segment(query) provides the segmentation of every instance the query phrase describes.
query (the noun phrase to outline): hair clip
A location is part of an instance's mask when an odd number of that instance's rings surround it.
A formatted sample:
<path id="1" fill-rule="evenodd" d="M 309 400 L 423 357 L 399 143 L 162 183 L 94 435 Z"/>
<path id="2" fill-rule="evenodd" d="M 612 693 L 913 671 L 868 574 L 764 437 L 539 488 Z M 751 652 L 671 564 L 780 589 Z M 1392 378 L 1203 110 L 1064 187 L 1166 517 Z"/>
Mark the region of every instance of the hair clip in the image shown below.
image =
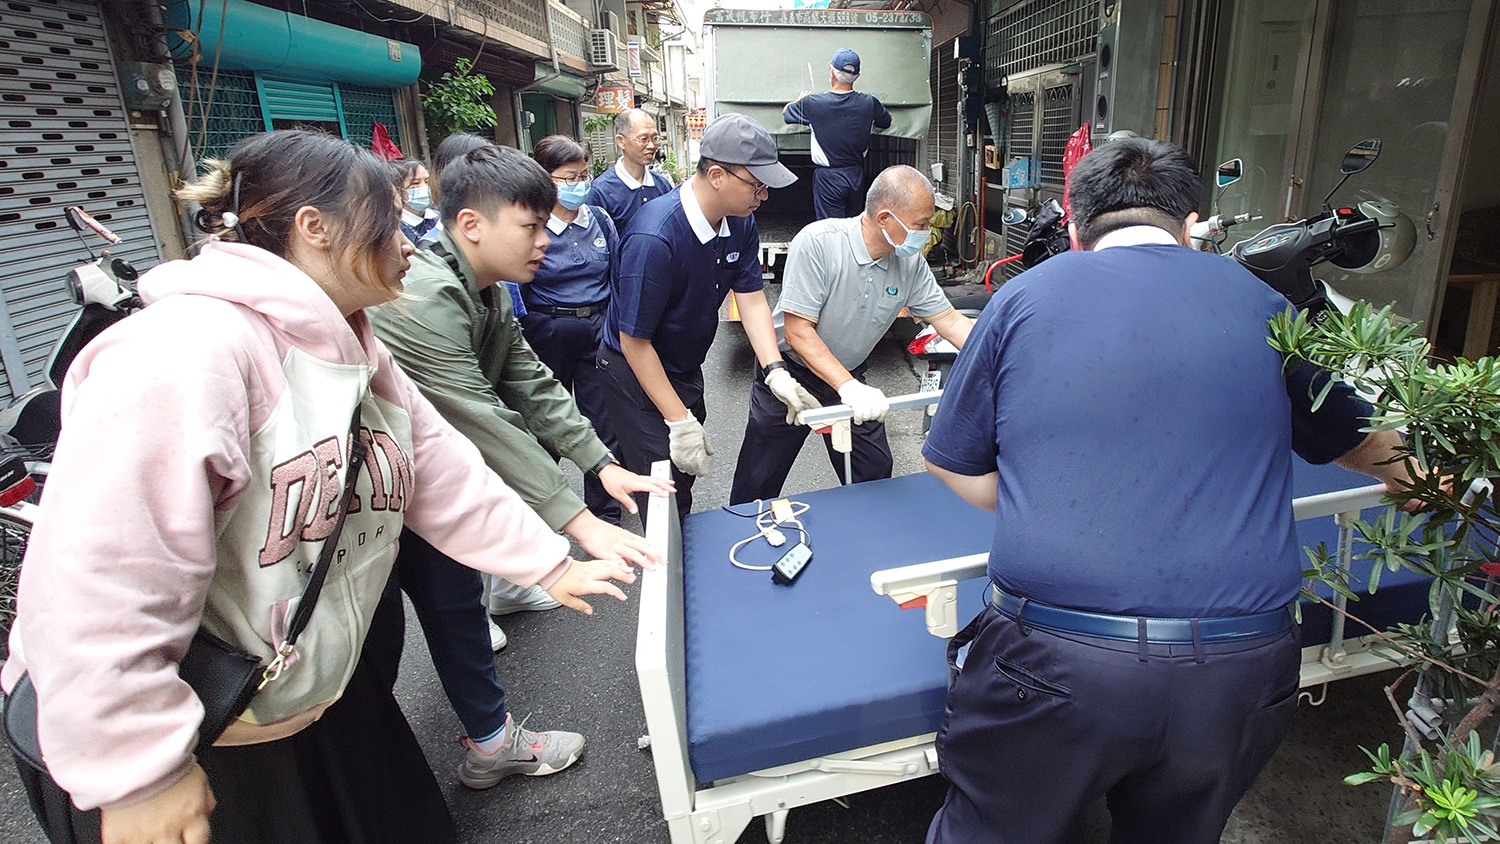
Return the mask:
<path id="1" fill-rule="evenodd" d="M 233 199 L 232 210 L 224 212 L 221 216 L 222 224 L 225 229 L 234 229 L 240 222 L 237 212 L 240 202 L 240 192 L 243 176 L 243 172 L 236 174 L 233 183 Z"/>

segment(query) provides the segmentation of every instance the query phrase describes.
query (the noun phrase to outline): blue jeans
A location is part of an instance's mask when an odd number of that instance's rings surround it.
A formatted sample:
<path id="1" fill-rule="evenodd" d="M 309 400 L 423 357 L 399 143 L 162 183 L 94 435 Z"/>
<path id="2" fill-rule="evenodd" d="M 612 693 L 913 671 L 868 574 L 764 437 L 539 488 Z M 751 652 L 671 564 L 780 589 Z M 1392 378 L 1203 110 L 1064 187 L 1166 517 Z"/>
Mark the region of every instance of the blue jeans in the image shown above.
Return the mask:
<path id="1" fill-rule="evenodd" d="M 506 716 L 505 692 L 496 673 L 480 574 L 446 556 L 410 530 L 403 530 L 397 561 L 365 641 L 364 658 L 387 686 L 395 686 L 405 637 L 405 618 L 399 595 L 404 591 L 413 604 L 437 673 L 447 697 L 468 735 L 479 740 L 500 731 Z"/>

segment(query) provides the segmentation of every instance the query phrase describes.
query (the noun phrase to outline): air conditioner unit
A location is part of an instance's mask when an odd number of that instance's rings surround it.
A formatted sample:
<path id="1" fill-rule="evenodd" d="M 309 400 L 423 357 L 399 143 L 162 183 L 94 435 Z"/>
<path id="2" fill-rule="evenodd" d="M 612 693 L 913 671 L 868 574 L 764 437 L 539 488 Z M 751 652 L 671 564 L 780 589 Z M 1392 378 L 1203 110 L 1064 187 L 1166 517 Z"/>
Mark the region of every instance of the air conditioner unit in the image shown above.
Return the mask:
<path id="1" fill-rule="evenodd" d="M 594 29 L 590 31 L 589 48 L 589 64 L 591 69 L 607 71 L 618 70 L 620 66 L 618 57 L 619 47 L 615 34 L 610 29 Z"/>
<path id="2" fill-rule="evenodd" d="M 618 40 L 621 33 L 621 28 L 618 14 L 608 9 L 601 9 L 598 11 L 599 19 L 599 27 L 614 33 Z"/>

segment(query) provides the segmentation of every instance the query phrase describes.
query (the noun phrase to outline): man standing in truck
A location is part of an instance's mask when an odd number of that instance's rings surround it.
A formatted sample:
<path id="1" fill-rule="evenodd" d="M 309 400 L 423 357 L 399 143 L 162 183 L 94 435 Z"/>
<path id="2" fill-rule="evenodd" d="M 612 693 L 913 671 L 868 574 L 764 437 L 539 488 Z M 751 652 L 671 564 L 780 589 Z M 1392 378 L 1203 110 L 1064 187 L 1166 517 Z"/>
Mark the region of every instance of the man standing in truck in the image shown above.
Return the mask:
<path id="1" fill-rule="evenodd" d="M 854 83 L 860 75 L 860 58 L 854 50 L 842 47 L 834 55 L 830 67 L 831 92 L 817 94 L 805 93 L 783 108 L 785 123 L 806 125 L 811 128 L 811 157 L 815 166 L 813 190 L 816 219 L 856 217 L 863 212 L 864 160 L 869 148 L 872 128 L 886 129 L 891 126 L 891 115 L 880 101 L 872 95 L 854 91 Z"/>

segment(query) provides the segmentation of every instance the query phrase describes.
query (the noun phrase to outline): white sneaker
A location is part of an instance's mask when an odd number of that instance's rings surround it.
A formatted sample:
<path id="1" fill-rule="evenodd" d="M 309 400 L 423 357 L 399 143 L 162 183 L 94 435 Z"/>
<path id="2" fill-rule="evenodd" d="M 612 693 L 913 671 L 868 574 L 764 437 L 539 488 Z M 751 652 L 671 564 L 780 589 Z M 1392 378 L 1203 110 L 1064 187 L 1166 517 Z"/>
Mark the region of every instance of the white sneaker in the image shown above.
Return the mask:
<path id="1" fill-rule="evenodd" d="M 493 652 L 497 653 L 505 649 L 508 643 L 508 639 L 505 633 L 493 619 L 489 617 L 488 621 L 490 641 Z"/>
<path id="2" fill-rule="evenodd" d="M 487 605 L 491 615 L 505 615 L 522 612 L 546 611 L 558 608 L 562 605 L 539 586 L 522 588 L 501 580 L 488 594 Z"/>

